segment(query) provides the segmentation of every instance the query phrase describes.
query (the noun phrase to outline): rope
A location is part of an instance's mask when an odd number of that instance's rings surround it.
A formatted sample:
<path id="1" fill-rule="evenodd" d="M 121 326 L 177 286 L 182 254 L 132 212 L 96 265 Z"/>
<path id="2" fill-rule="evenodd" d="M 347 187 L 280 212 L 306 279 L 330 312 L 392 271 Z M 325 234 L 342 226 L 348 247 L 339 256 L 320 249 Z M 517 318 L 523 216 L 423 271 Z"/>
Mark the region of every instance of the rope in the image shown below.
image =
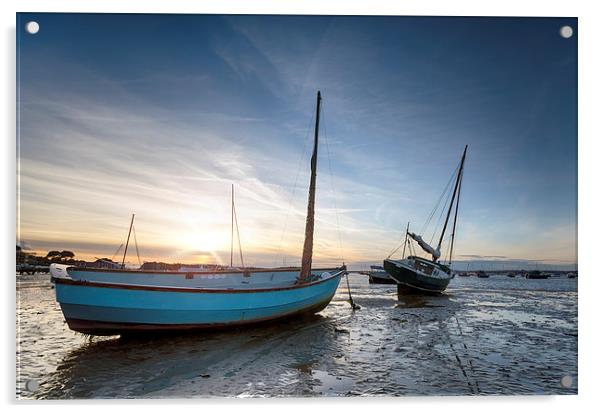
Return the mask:
<path id="1" fill-rule="evenodd" d="M 459 167 L 459 164 L 451 175 L 447 183 L 436 204 L 419 233 L 423 235 L 425 231 L 432 218 L 438 209 L 441 202 L 444 196 L 448 191 L 452 181 Z"/>
<path id="2" fill-rule="evenodd" d="M 327 150 L 327 156 L 330 175 L 331 190 L 333 197 L 333 201 L 335 212 L 337 230 L 339 245 L 339 251 L 340 257 L 343 262 L 345 261 L 343 251 L 341 234 L 340 227 L 340 223 L 337 202 L 336 192 L 334 188 L 333 172 L 332 171 L 330 150 L 329 149 L 328 136 L 326 132 L 326 121 L 323 106 L 321 107 L 322 117 L 322 127 Z"/>
<path id="3" fill-rule="evenodd" d="M 134 238 L 136 251 L 139 265 L 141 266 L 142 265 L 140 257 L 139 251 L 136 234 L 135 227 L 135 226 L 132 227 Z"/>
<path id="4" fill-rule="evenodd" d="M 233 208 L 235 224 L 237 233 L 238 244 L 241 263 L 242 268 L 245 268 L 244 263 L 240 237 L 239 228 L 237 220 L 237 215 L 235 206 L 233 203 Z"/>
<path id="5" fill-rule="evenodd" d="M 406 230 L 404 234 L 398 242 L 397 245 L 397 247 L 392 250 L 387 257 L 388 260 L 394 253 L 398 251 L 405 242 L 406 234 L 408 230 L 409 226 L 409 223 L 407 228 L 406 226 Z M 403 242 L 401 241 L 404 240 Z"/>
<path id="6" fill-rule="evenodd" d="M 387 260 L 388 259 L 400 249 L 403 244 L 404 243 L 400 241 L 398 244 L 398 245 L 395 249 L 390 252 L 391 253 L 387 256 Z"/>
<path id="7" fill-rule="evenodd" d="M 445 202 L 442 206 L 441 211 L 436 224 L 434 227 L 433 232 L 429 241 L 429 244 L 432 244 L 433 240 L 435 236 L 440 223 L 441 223 L 441 220 L 446 208 L 445 207 L 447 204 L 452 195 L 452 189 L 450 186 L 449 189 L 446 189 L 447 195 Z"/>
<path id="8" fill-rule="evenodd" d="M 119 252 L 123 246 L 123 243 L 120 244 L 120 245 L 113 255 L 111 259 L 111 261 L 115 261 L 114 260 L 116 256 Z"/>
<path id="9" fill-rule="evenodd" d="M 349 281 L 349 276 L 347 270 L 345 273 L 347 286 L 349 298 L 348 302 L 349 302 L 353 311 L 357 310 L 361 308 L 359 305 L 355 304 L 351 294 L 351 291 Z"/>
<path id="10" fill-rule="evenodd" d="M 284 239 L 288 226 L 288 220 L 292 209 L 292 205 L 298 184 L 298 181 L 300 174 L 302 162 L 305 157 L 311 129 L 315 116 L 312 110 L 312 115 L 307 130 L 304 141 L 304 146 L 303 150 L 300 154 L 298 162 L 297 170 L 294 182 L 293 189 L 290 196 L 288 204 L 287 213 L 285 217 L 285 224 L 282 231 L 279 245 L 275 255 L 275 262 L 277 263 L 279 257 L 282 250 L 282 246 Z M 285 263 L 285 256 L 283 253 L 283 266 Z"/>
<path id="11" fill-rule="evenodd" d="M 344 258 L 341 233 L 340 228 L 340 223 L 336 198 L 337 200 L 331 163 L 331 157 L 328 140 L 328 135 L 326 131 L 326 121 L 323 106 L 321 106 L 322 124 L 322 128 L 327 150 L 327 157 L 330 176 L 331 190 L 333 198 L 333 203 L 335 211 L 336 224 L 339 244 L 339 251 L 340 257 L 344 264 L 345 259 Z M 351 292 L 349 280 L 349 273 L 345 271 L 346 282 L 349 297 L 348 301 L 353 311 L 361 309 L 359 305 L 355 304 Z"/>

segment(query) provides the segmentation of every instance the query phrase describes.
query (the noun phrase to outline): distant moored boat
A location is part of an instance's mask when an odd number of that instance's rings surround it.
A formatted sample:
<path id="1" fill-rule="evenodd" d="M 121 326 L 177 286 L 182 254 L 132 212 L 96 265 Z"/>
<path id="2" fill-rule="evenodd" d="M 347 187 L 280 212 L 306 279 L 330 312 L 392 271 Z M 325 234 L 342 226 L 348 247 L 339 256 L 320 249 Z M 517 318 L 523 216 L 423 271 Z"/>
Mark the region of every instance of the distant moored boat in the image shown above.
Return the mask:
<path id="1" fill-rule="evenodd" d="M 550 278 L 550 275 L 542 272 L 538 270 L 533 270 L 535 271 L 530 271 L 526 274 L 525 278 L 530 279 L 546 279 Z"/>
<path id="2" fill-rule="evenodd" d="M 477 277 L 480 278 L 489 278 L 490 276 L 489 274 L 484 271 L 477 271 Z"/>
<path id="3" fill-rule="evenodd" d="M 396 284 L 396 281 L 392 279 L 382 266 L 371 265 L 368 274 L 370 284 Z"/>

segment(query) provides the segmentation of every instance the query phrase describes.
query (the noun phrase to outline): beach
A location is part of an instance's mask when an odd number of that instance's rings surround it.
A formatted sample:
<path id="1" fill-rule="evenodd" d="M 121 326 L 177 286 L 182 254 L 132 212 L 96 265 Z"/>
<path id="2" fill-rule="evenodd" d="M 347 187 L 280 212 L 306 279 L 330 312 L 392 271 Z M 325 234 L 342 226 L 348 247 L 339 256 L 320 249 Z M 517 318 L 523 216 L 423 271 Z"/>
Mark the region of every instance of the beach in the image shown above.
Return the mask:
<path id="1" fill-rule="evenodd" d="M 455 277 L 444 294 L 436 296 L 398 296 L 396 285 L 370 285 L 366 276 L 351 272 L 349 279 L 353 299 L 361 308 L 354 312 L 348 302 L 347 284 L 343 279 L 331 304 L 318 315 L 252 327 L 208 332 L 128 337 L 89 337 L 70 331 L 65 323 L 48 275 L 17 276 L 17 398 L 27 399 L 252 397 L 363 396 L 576 394 L 578 389 L 577 354 L 577 279 L 557 278 L 534 280 L 496 275 L 486 279 L 471 277 Z"/>

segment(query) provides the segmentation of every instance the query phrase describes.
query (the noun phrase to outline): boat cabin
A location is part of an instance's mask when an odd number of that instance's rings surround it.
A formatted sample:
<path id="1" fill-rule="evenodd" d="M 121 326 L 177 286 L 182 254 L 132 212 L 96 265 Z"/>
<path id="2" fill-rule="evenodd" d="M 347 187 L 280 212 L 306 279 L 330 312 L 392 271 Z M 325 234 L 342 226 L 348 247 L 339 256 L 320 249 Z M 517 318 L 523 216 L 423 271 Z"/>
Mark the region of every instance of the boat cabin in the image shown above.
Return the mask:
<path id="1" fill-rule="evenodd" d="M 434 269 L 437 268 L 443 271 L 448 274 L 451 274 L 451 269 L 447 266 L 443 264 L 426 259 L 421 257 L 415 256 L 408 256 L 407 259 L 414 262 L 414 268 L 428 275 L 432 275 Z"/>

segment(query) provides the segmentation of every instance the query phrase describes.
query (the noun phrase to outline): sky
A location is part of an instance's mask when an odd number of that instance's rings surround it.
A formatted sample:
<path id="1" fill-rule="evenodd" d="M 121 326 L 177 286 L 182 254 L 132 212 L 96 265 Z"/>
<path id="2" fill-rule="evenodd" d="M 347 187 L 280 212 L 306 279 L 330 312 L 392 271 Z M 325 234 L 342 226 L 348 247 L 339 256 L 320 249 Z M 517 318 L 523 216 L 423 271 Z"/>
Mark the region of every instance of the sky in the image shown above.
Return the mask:
<path id="1" fill-rule="evenodd" d="M 577 246 L 577 26 L 576 18 L 511 18 L 311 16 L 22 14 L 17 15 L 18 149 L 17 243 L 41 254 L 51 249 L 71 249 L 77 258 L 112 257 L 126 238 L 132 212 L 141 261 L 229 264 L 231 224 L 231 184 L 235 186 L 235 199 L 245 264 L 257 266 L 299 265 L 302 249 L 317 89 L 323 94 L 318 167 L 314 265 L 337 265 L 343 262 L 358 267 L 383 261 L 399 244 L 408 222 L 412 231 L 422 231 L 427 242 L 441 230 L 438 219 L 422 229 L 458 163 L 464 146 L 468 144 L 454 257 L 459 262 L 479 262 L 483 266 L 575 266 Z M 23 29 L 27 21 L 39 22 L 40 32 L 31 35 Z M 561 26 L 573 27 L 571 39 L 560 36 Z M 131 247 L 126 262 L 137 263 L 136 251 Z"/>

